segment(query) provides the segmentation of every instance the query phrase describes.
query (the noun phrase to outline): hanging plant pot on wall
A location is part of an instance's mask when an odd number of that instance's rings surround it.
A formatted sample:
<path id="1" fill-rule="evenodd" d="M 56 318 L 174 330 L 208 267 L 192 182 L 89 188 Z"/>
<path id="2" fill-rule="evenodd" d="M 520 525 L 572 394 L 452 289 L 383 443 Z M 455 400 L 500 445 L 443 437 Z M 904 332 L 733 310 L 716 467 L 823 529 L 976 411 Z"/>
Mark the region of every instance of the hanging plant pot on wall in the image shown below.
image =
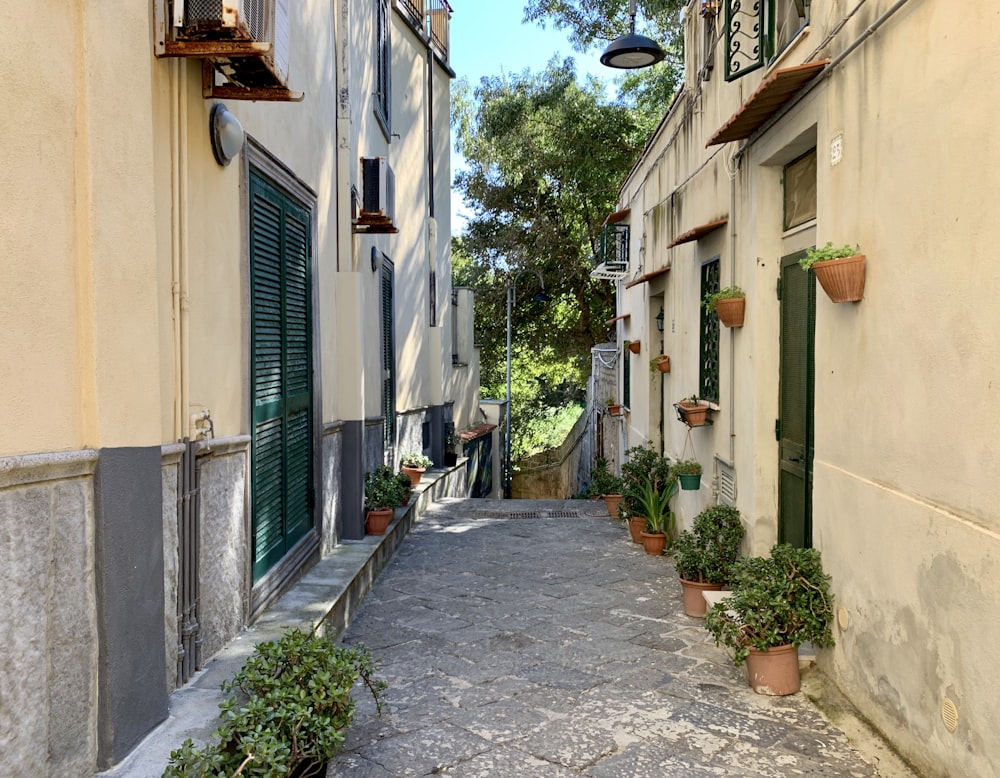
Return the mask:
<path id="1" fill-rule="evenodd" d="M 863 297 L 865 284 L 866 266 L 866 255 L 858 254 L 853 256 L 816 262 L 812 266 L 822 287 L 830 299 L 835 303 L 860 301 Z"/>
<path id="2" fill-rule="evenodd" d="M 745 311 L 745 303 L 746 301 L 744 297 L 732 298 L 720 299 L 715 302 L 715 309 L 721 323 L 728 328 L 739 328 L 744 325 Z"/>
<path id="3" fill-rule="evenodd" d="M 704 426 L 708 421 L 708 412 L 712 409 L 708 403 L 686 399 L 674 404 L 679 420 L 691 427 L 695 427 Z"/>
<path id="4" fill-rule="evenodd" d="M 667 355 L 660 355 L 651 361 L 652 366 L 661 373 L 669 373 L 671 369 L 670 357 Z"/>
<path id="5" fill-rule="evenodd" d="M 633 354 L 639 354 L 641 349 L 641 344 L 639 340 L 627 342 L 627 347 L 629 351 Z"/>

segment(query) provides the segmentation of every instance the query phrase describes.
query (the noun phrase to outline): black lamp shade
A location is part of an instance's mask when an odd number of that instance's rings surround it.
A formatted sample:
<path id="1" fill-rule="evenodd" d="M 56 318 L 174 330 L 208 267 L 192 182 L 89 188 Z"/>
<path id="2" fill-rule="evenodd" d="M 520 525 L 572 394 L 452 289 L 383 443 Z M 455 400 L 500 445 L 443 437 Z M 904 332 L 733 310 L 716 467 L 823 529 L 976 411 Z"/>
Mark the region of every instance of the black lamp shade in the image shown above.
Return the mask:
<path id="1" fill-rule="evenodd" d="M 656 42 L 645 36 L 632 32 L 615 40 L 605 49 L 600 58 L 600 62 L 605 66 L 622 69 L 635 69 L 647 67 L 662 61 L 665 57 L 665 53 Z"/>

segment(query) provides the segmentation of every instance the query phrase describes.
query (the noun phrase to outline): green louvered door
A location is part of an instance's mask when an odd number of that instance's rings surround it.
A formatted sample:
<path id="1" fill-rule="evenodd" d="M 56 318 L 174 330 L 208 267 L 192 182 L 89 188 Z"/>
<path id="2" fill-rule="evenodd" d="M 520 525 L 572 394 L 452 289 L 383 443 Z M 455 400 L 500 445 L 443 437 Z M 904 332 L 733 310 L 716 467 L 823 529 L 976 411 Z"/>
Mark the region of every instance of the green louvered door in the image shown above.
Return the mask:
<path id="1" fill-rule="evenodd" d="M 310 247 L 310 213 L 255 170 L 251 170 L 250 249 L 252 310 L 251 315 L 251 354 L 253 395 L 252 487 L 253 577 L 255 582 L 277 563 L 312 527 L 312 397 Z"/>
<path id="2" fill-rule="evenodd" d="M 781 292 L 780 401 L 780 417 L 778 423 L 779 455 L 779 541 L 802 547 L 812 547 L 812 486 L 814 390 L 815 281 L 813 272 L 804 273 L 797 263 L 804 251 L 782 258 Z"/>

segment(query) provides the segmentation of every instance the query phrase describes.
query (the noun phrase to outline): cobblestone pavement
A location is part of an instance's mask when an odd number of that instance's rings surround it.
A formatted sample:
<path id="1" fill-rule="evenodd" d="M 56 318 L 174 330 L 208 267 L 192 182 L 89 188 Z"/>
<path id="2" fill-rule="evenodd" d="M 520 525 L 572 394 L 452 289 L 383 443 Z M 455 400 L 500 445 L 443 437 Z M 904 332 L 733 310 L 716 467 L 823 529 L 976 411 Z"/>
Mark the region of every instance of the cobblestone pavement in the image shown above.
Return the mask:
<path id="1" fill-rule="evenodd" d="M 667 558 L 646 556 L 620 523 L 608 518 L 601 502 L 451 500 L 437 506 L 422 518 L 376 583 L 342 639 L 348 644 L 366 643 L 383 663 L 380 675 L 389 682 L 388 705 L 379 718 L 368 694 L 357 691 L 358 710 L 341 755 L 331 764 L 328 775 L 373 778 L 438 775 L 499 778 L 583 776 L 602 778 L 730 776 L 874 776 L 878 774 L 802 693 L 781 699 L 757 695 L 748 688 L 745 676 L 713 642 L 698 620 L 683 615 L 678 578 Z"/>

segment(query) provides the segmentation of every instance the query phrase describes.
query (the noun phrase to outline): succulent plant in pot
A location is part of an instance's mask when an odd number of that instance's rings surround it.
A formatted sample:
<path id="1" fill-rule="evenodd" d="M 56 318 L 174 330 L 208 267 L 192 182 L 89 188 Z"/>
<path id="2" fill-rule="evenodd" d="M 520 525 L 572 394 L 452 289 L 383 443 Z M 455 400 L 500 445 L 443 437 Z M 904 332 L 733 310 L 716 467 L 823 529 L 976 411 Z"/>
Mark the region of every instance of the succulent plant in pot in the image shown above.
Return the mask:
<path id="1" fill-rule="evenodd" d="M 738 509 L 725 505 L 713 505 L 696 516 L 692 530 L 680 532 L 672 547 L 671 554 L 682 584 L 684 611 L 688 616 L 701 617 L 705 615 L 706 605 L 703 591 L 721 590 L 728 579 L 730 569 L 739 556 L 739 547 L 745 533 Z"/>
<path id="2" fill-rule="evenodd" d="M 420 453 L 414 452 L 404 453 L 400 461 L 401 470 L 408 475 L 411 481 L 411 485 L 415 486 L 419 485 L 423 474 L 428 468 L 432 466 L 432 460 Z"/>
<path id="3" fill-rule="evenodd" d="M 732 650 L 737 666 L 747 662 L 750 685 L 760 693 L 781 695 L 795 693 L 799 688 L 797 647 L 807 641 L 820 648 L 835 645 L 830 625 L 833 614 L 833 599 L 830 589 L 830 577 L 822 571 L 820 551 L 796 548 L 788 544 L 776 544 L 768 557 L 739 558 L 731 569 L 732 592 L 706 613 L 706 627 L 717 643 Z M 777 676 L 773 678 L 762 664 L 773 662 L 781 664 Z"/>
<path id="4" fill-rule="evenodd" d="M 587 495 L 593 499 L 603 498 L 609 514 L 612 518 L 619 518 L 619 506 L 623 499 L 622 488 L 622 479 L 612 473 L 607 458 L 597 456 L 591 469 L 591 482 L 587 490 Z"/>
<path id="5" fill-rule="evenodd" d="M 702 473 L 702 465 L 698 460 L 691 459 L 687 460 L 679 460 L 671 466 L 671 472 L 677 476 L 680 482 L 681 489 L 688 490 L 696 490 L 700 488 L 701 477 Z"/>

